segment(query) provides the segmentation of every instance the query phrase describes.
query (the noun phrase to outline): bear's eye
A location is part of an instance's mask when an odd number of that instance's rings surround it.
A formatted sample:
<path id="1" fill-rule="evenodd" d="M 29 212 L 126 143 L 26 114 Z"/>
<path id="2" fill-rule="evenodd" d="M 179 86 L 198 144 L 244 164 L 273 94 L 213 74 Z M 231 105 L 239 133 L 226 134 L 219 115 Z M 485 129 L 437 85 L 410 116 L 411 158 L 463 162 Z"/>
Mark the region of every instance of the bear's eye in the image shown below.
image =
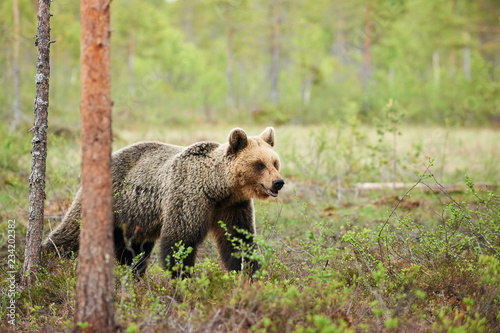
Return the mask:
<path id="1" fill-rule="evenodd" d="M 277 161 L 275 161 L 274 164 L 275 169 L 278 169 Z"/>
<path id="2" fill-rule="evenodd" d="M 256 167 L 258 170 L 263 170 L 265 169 L 265 165 L 262 163 L 258 163 L 257 162 Z"/>

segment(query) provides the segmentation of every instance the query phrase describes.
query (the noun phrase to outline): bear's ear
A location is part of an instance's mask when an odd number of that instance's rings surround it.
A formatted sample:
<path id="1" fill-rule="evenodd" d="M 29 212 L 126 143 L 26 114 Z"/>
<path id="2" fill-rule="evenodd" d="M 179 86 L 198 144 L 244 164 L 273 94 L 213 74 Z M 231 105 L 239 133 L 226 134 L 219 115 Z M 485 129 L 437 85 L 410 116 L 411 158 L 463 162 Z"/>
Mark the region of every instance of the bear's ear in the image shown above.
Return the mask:
<path id="1" fill-rule="evenodd" d="M 274 147 L 275 135 L 275 131 L 273 127 L 268 127 L 258 136 L 262 139 L 272 147 Z"/>
<path id="2" fill-rule="evenodd" d="M 243 129 L 239 128 L 235 128 L 230 132 L 229 137 L 228 139 L 230 152 L 235 154 L 240 151 L 244 149 L 248 144 L 248 140 L 246 132 Z"/>

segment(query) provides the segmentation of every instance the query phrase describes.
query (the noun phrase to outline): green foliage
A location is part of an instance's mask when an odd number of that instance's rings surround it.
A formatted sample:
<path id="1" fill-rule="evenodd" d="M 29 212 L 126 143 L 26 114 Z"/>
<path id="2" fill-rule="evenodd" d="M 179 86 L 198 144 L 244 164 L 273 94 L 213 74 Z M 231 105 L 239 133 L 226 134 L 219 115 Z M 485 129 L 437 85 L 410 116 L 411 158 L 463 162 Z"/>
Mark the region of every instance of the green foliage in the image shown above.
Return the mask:
<path id="1" fill-rule="evenodd" d="M 245 274 L 224 271 L 215 247 L 208 239 L 198 250 L 197 262 L 187 278 L 173 280 L 158 261 L 158 248 L 153 251 L 150 265 L 143 279 L 135 278 L 129 266 L 115 265 L 115 297 L 116 321 L 126 332 L 155 331 L 347 332 L 376 330 L 395 331 L 418 329 L 443 332 L 479 332 L 498 331 L 500 315 L 499 198 L 498 189 L 479 186 L 472 179 L 497 181 L 495 167 L 489 171 L 488 162 L 496 157 L 497 133 L 486 130 L 433 128 L 436 140 L 445 136 L 449 146 L 435 155 L 446 154 L 447 158 L 428 159 L 421 153 L 430 151 L 429 143 L 422 138 L 427 131 L 390 120 L 388 115 L 379 128 L 384 135 L 377 134 L 377 128 L 365 127 L 354 117 L 347 126 L 337 123 L 313 127 L 285 126 L 279 129 L 280 139 L 276 146 L 282 159 L 286 185 L 276 201 L 255 202 L 257 234 L 254 247 L 248 247 L 244 241 L 248 234 L 239 229 L 240 237 L 228 236 L 245 263 L 256 259 L 263 267 L 251 279 Z M 73 331 L 74 293 L 77 276 L 77 259 L 43 256 L 42 269 L 34 286 L 16 293 L 16 322 L 27 331 Z M 61 198 L 65 205 L 78 183 L 77 140 L 55 139 L 49 154 L 49 203 Z M 377 180 L 392 174 L 394 131 L 402 133 L 397 135 L 398 165 L 407 163 L 417 176 L 405 169 L 398 169 L 398 177 L 417 185 L 405 191 L 391 189 L 366 192 L 355 190 L 357 182 Z M 203 131 L 189 131 L 189 136 L 173 128 L 143 131 L 152 136 L 169 135 L 165 141 L 183 144 L 192 142 L 193 133 L 206 138 L 215 130 L 210 126 Z M 22 137 L 4 136 L 10 141 L 7 171 L 20 176 L 23 161 Z M 442 160 L 449 160 L 442 174 L 454 183 L 462 182 L 464 170 L 471 175 L 459 189 L 449 193 L 438 185 Z M 21 262 L 26 221 L 16 218 L 16 254 L 18 269 Z M 26 202 L 26 190 L 19 184 L 9 188 L 8 195 L 15 202 Z M 175 253 L 176 269 L 183 269 L 182 262 L 192 250 L 180 242 Z M 116 131 L 119 146 L 134 141 L 144 133 Z M 27 206 L 17 205 L 2 205 L 1 216 L 10 219 Z M 0 262 L 0 291 L 7 288 L 7 261 Z M 0 327 L 7 327 L 5 312 L 8 298 L 2 293 Z M 55 211 L 50 203 L 47 207 L 55 219 L 63 214 L 65 207 Z M 6 253 L 5 241 L 0 237 L 0 254 Z M 367 147 L 367 143 L 380 146 L 380 150 Z M 418 166 L 425 157 L 424 172 Z M 0 223 L 0 236 L 6 228 Z M 420 139 L 422 150 L 415 148 Z M 71 161 L 69 166 L 62 165 L 65 160 Z M 475 160 L 481 167 L 471 165 Z"/>
<path id="2" fill-rule="evenodd" d="M 4 205 L 9 206 L 13 204 L 11 197 L 18 197 L 17 193 L 27 191 L 27 184 L 25 180 L 29 175 L 30 166 L 29 157 L 31 146 L 27 136 L 18 135 L 17 133 L 10 135 L 8 133 L 6 123 L 4 123 L 0 128 L 0 188 L 2 188 L 0 195 L 0 206 Z"/>
<path id="3" fill-rule="evenodd" d="M 136 333 L 140 332 L 140 330 L 136 323 L 130 323 L 127 327 L 125 332 L 128 333 Z"/>
<path id="4" fill-rule="evenodd" d="M 169 266 L 170 273 L 174 272 L 178 272 L 179 275 L 185 272 L 189 274 L 191 273 L 192 267 L 184 267 L 184 260 L 190 255 L 193 250 L 193 247 L 188 247 L 181 241 L 180 241 L 174 245 L 174 251 L 171 257 L 167 256 L 166 260 L 167 264 L 171 262 L 171 258 L 173 261 L 173 265 Z"/>
<path id="5" fill-rule="evenodd" d="M 288 328 L 293 332 L 354 332 L 358 327 L 365 330 L 378 324 L 392 331 L 419 324 L 436 331 L 490 331 L 498 328 L 500 267 L 500 261 L 493 249 L 483 245 L 480 250 L 485 254 L 478 256 L 475 250 L 464 250 L 464 246 L 447 246 L 442 227 L 425 226 L 414 222 L 411 214 L 404 218 L 398 218 L 390 228 L 384 227 L 382 236 L 378 236 L 378 231 L 349 225 L 341 240 L 334 241 L 337 234 L 336 226 L 312 217 L 312 210 L 297 198 L 293 204 L 300 218 L 310 223 L 305 230 L 311 232 L 297 241 L 286 238 L 277 239 L 267 232 L 257 238 L 259 251 L 264 254 L 263 273 L 252 283 L 238 274 L 223 271 L 216 257 L 206 257 L 197 263 L 190 278 L 173 280 L 156 265 L 152 265 L 142 280 L 134 280 L 129 267 L 117 265 L 115 271 L 116 285 L 117 319 L 128 333 L 147 329 L 174 329 L 184 324 L 195 330 L 219 331 L 219 323 L 237 331 L 238 323 L 244 322 L 245 328 L 253 332 L 282 331 Z M 29 317 L 21 316 L 20 320 L 30 319 L 29 328 L 61 327 L 63 321 L 68 328 L 71 317 L 67 301 L 74 298 L 73 289 L 76 279 L 75 261 L 47 258 L 51 262 L 58 263 L 56 268 L 39 276 L 39 284 L 29 291 L 31 308 Z M 190 251 L 177 243 L 180 250 L 174 255 L 180 262 Z M 275 218 L 267 205 L 261 209 L 268 224 Z M 413 230 L 418 225 L 418 239 L 409 240 L 408 230 Z M 37 316 L 44 308 L 52 314 L 47 317 Z M 377 246 L 378 237 L 383 237 L 383 251 Z M 462 236 L 468 232 L 465 228 L 455 231 Z M 250 253 L 246 253 L 246 260 L 257 259 Z M 262 242 L 262 237 L 266 237 L 267 249 Z M 241 241 L 234 239 L 236 246 L 241 246 Z M 266 251 L 272 254 L 268 261 Z M 466 238 L 471 245 L 475 240 Z M 62 301 L 55 301 L 62 296 Z"/>
<path id="6" fill-rule="evenodd" d="M 491 121 L 498 121 L 499 67 L 496 24 L 495 1 L 395 1 L 375 0 L 309 1 L 279 2 L 279 104 L 271 103 L 269 72 L 271 62 L 271 9 L 267 0 L 224 1 L 218 0 L 149 1 L 125 0 L 120 3 L 112 3 L 112 92 L 114 103 L 114 123 L 125 125 L 154 122 L 185 125 L 193 122 L 226 120 L 283 123 L 322 123 L 326 121 L 348 124 L 350 118 L 357 117 L 365 123 L 373 123 L 386 116 L 384 107 L 389 99 L 398 100 L 398 110 L 406 114 L 405 123 L 487 125 Z M 60 1 L 52 4 L 51 36 L 57 43 L 51 45 L 52 67 L 51 71 L 50 124 L 78 125 L 80 25 L 79 2 Z M 29 125 L 28 111 L 33 105 L 33 77 L 36 55 L 32 37 L 36 34 L 35 9 L 28 0 L 19 0 L 20 20 L 20 48 L 21 108 L 24 112 L 23 129 Z M 4 1 L 0 7 L 0 63 L 2 67 L 0 78 L 0 117 L 12 120 L 14 29 L 12 1 Z"/>
<path id="7" fill-rule="evenodd" d="M 78 322 L 77 325 L 80 329 L 84 330 L 88 327 L 89 323 L 87 322 Z"/>

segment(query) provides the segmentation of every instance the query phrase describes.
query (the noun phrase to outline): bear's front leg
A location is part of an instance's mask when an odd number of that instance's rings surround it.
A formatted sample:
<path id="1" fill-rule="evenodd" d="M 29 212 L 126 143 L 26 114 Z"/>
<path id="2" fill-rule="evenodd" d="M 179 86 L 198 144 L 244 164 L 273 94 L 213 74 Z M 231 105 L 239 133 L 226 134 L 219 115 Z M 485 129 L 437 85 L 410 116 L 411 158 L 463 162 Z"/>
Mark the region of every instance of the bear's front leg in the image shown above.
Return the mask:
<path id="1" fill-rule="evenodd" d="M 206 219 L 203 219 L 203 214 L 192 214 L 193 210 L 186 210 L 192 213 L 190 214 L 179 209 L 174 211 L 170 211 L 164 221 L 161 233 L 160 248 L 160 258 L 162 266 L 167 270 L 172 271 L 172 278 L 189 277 L 189 268 L 194 267 L 198 247 L 204 240 L 207 234 L 208 230 Z"/>
<path id="2" fill-rule="evenodd" d="M 255 228 L 253 207 L 252 202 L 249 200 L 229 207 L 224 207 L 217 215 L 215 221 L 212 222 L 212 235 L 216 243 L 224 265 L 227 270 L 232 270 L 239 271 L 243 269 L 248 269 L 251 276 L 261 267 L 256 260 L 249 260 L 245 258 L 247 254 L 253 252 L 255 246 L 254 241 Z M 223 222 L 230 236 L 226 235 L 226 230 L 219 225 L 219 221 Z M 242 232 L 236 230 L 239 228 Z"/>
<path id="3" fill-rule="evenodd" d="M 181 278 L 190 277 L 189 269 L 194 266 L 197 252 L 198 243 L 185 242 L 178 238 L 162 237 L 160 245 L 160 259 L 165 270 L 171 271 L 172 275 L 172 278 Z"/>

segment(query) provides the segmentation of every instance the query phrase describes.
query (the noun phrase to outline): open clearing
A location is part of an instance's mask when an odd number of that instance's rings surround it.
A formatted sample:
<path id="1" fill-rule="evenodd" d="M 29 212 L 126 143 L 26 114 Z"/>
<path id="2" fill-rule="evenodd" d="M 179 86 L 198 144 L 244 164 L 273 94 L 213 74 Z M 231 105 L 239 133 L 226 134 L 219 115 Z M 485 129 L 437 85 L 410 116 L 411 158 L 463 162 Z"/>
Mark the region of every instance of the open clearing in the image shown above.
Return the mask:
<path id="1" fill-rule="evenodd" d="M 230 274 L 222 270 L 214 246 L 208 240 L 200 253 L 192 279 L 172 280 L 161 270 L 156 257 L 142 281 L 135 281 L 124 266 L 115 269 L 117 323 L 128 332 L 251 332 L 429 331 L 500 331 L 500 240 L 500 202 L 496 186 L 499 182 L 500 134 L 499 130 L 403 126 L 398 133 L 377 133 L 374 128 L 354 124 L 350 126 L 277 126 L 276 150 L 281 157 L 286 186 L 277 200 L 255 203 L 259 248 L 255 255 L 265 266 L 252 284 L 245 275 Z M 17 301 L 17 331 L 69 331 L 72 324 L 77 261 L 71 259 L 45 258 L 46 272 L 40 275 L 36 286 L 19 294 Z M 1 136 L 0 213 L 3 221 L 16 219 L 17 259 L 22 262 L 27 216 L 27 178 L 29 174 L 29 138 Z M 78 187 L 80 157 L 79 134 L 62 130 L 59 136 L 49 136 L 46 218 L 45 232 L 59 222 Z M 202 140 L 224 142 L 233 125 L 203 125 L 191 128 L 144 127 L 114 132 L 114 151 L 136 141 L 156 140 L 183 145 Z M 2 265 L 0 287 L 3 295 L 6 288 L 6 239 L 2 238 L 0 244 Z M 407 192 L 417 182 L 435 187 L 442 183 L 448 191 L 425 191 L 425 185 Z M 487 183 L 489 187 L 472 192 L 472 184 L 466 185 L 465 174 L 476 183 Z M 251 136 L 260 133 L 265 126 L 243 127 Z M 6 303 L 3 299 L 0 325 L 6 328 Z M 370 190 L 363 190 L 360 185 L 366 183 L 385 183 Z M 390 185 L 394 182 L 409 184 L 394 191 Z M 7 224 L 1 224 L 3 235 Z"/>

